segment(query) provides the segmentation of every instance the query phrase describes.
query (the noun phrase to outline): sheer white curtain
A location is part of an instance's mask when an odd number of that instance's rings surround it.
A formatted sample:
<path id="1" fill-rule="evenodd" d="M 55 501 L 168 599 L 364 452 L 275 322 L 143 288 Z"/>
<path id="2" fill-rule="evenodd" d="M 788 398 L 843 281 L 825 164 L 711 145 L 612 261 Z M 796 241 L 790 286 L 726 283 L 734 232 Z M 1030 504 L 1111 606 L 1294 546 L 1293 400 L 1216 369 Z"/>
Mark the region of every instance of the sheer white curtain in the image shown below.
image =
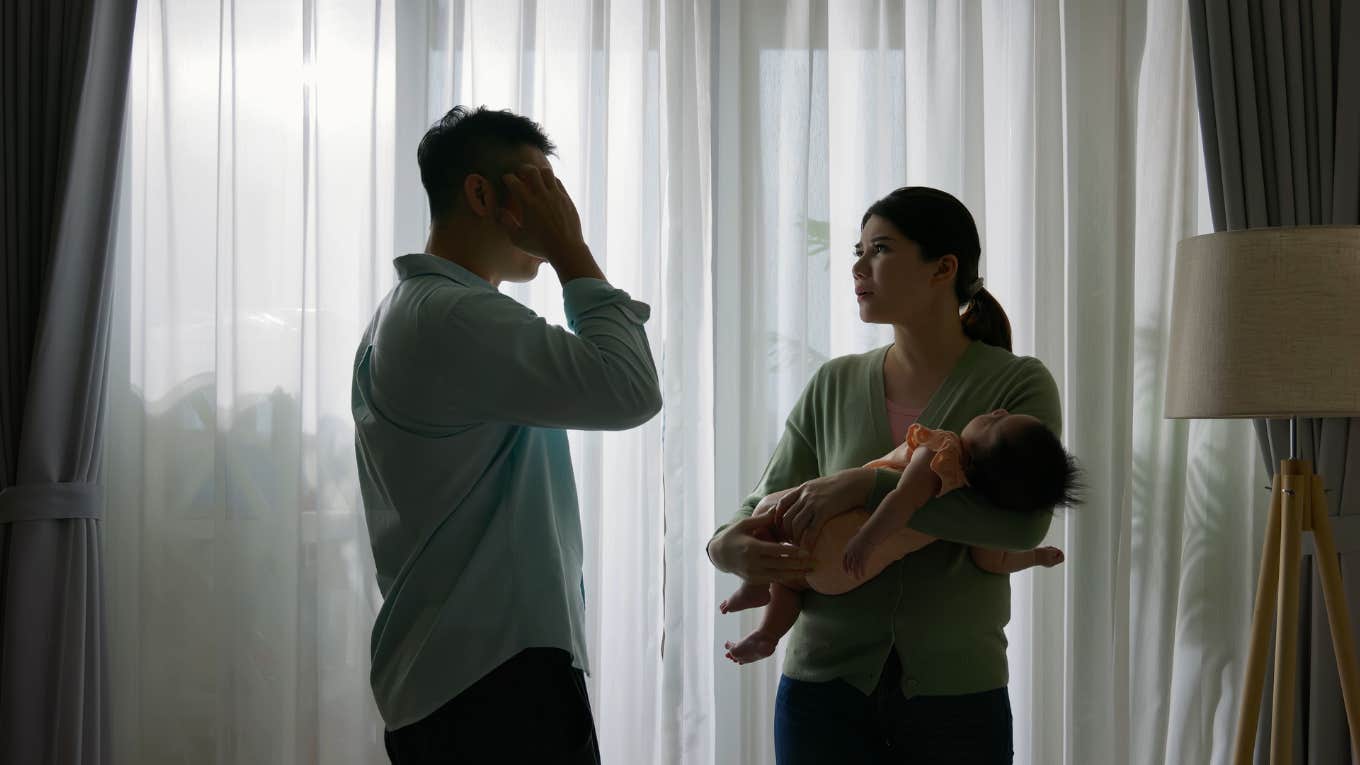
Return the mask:
<path id="1" fill-rule="evenodd" d="M 361 330 L 392 280 L 391 258 L 422 248 L 428 218 L 413 153 L 423 130 L 456 102 L 513 109 L 539 120 L 561 148 L 558 172 L 579 204 L 589 241 L 611 280 L 654 307 L 649 326 L 670 409 L 635 432 L 572 435 L 586 538 L 586 586 L 595 672 L 590 681 L 604 756 L 610 762 L 711 762 L 713 577 L 701 550 L 713 528 L 712 321 L 709 257 L 708 6 L 702 2 L 377 2 L 370 0 L 143 1 L 139 10 L 124 183 L 111 431 L 110 556 L 117 752 L 128 763 L 382 762 L 380 724 L 367 685 L 369 631 L 379 600 L 356 490 L 349 405 L 350 363 Z M 551 277 L 509 292 L 560 323 L 560 289 Z"/>
<path id="2" fill-rule="evenodd" d="M 700 551 L 713 529 L 712 327 L 709 222 L 710 197 L 707 75 L 709 14 L 707 2 L 609 2 L 593 0 L 498 2 L 440 2 L 402 7 L 397 27 L 423 33 L 427 45 L 397 75 L 425 82 L 423 88 L 398 104 L 401 124 L 422 128 L 457 103 L 512 109 L 540 121 L 560 148 L 556 167 L 581 211 L 587 240 L 609 279 L 654 308 L 648 332 L 663 382 L 667 411 L 643 427 L 623 433 L 573 433 L 571 437 L 585 536 L 587 615 L 594 672 L 589 681 L 604 761 L 611 762 L 708 762 L 713 759 L 711 661 L 705 638 L 713 633 L 712 576 Z M 563 322 L 560 286 L 551 276 L 507 291 L 553 321 Z M 423 236 L 423 224 L 402 234 Z M 414 173 L 414 162 L 398 171 Z"/>
<path id="3" fill-rule="evenodd" d="M 131 763 L 330 763 L 378 761 L 383 747 L 367 680 L 369 630 L 379 602 L 357 494 L 348 391 L 350 360 L 370 308 L 391 282 L 393 129 L 392 10 L 373 3 L 282 3 L 266 0 L 209 3 L 145 0 L 139 3 L 130 89 L 120 218 L 107 463 L 112 703 L 116 761 Z"/>
<path id="4" fill-rule="evenodd" d="M 425 44 L 397 74 L 424 83 L 398 104 L 400 123 L 414 128 L 404 145 L 414 146 L 421 128 L 458 103 L 513 109 L 540 121 L 560 148 L 557 169 L 582 214 L 586 237 L 609 280 L 654 308 L 648 331 L 662 378 L 666 412 L 639 429 L 622 433 L 573 433 L 571 437 L 585 536 L 587 613 L 593 670 L 589 683 L 605 762 L 708 762 L 713 759 L 712 664 L 708 646 L 715 610 L 710 569 L 701 551 L 713 528 L 712 334 L 708 109 L 709 13 L 707 2 L 498 1 L 435 2 L 401 7 L 398 27 L 424 37 Z M 563 322 L 560 287 L 552 277 L 505 290 L 553 321 Z M 403 185 L 419 198 L 414 162 L 406 164 Z M 401 233 L 423 238 L 424 222 Z M 404 249 L 420 249 L 416 237 Z"/>
<path id="5" fill-rule="evenodd" d="M 119 235 L 118 299 L 111 369 L 108 542 L 115 746 L 120 763 L 334 763 L 383 761 L 380 725 L 367 685 L 369 627 L 379 602 L 355 485 L 347 389 L 354 343 L 392 278 L 391 257 L 422 248 L 427 217 L 413 151 L 426 126 L 456 102 L 511 108 L 538 119 L 561 148 L 558 168 L 580 208 L 588 238 L 611 280 L 654 306 L 650 330 L 668 404 L 661 417 L 632 433 L 572 435 L 586 538 L 586 586 L 595 673 L 590 682 L 606 762 L 768 763 L 777 660 L 738 670 L 717 648 L 752 625 L 754 616 L 716 617 L 716 599 L 734 584 L 710 569 L 702 546 L 760 474 L 796 395 L 822 360 L 888 342 L 887 330 L 858 323 L 847 277 L 860 214 L 872 200 L 901 184 L 932 184 L 960 195 L 983 227 L 985 279 L 1012 316 L 1018 352 L 1042 357 L 1063 387 L 1068 442 L 1090 472 L 1090 504 L 1057 520 L 1050 539 L 1070 552 L 1063 567 L 1014 577 L 1011 661 L 1018 764 L 1225 761 L 1261 528 L 1260 470 L 1247 424 L 1167 423 L 1160 418 L 1171 256 L 1178 238 L 1208 228 L 1184 8 L 1178 0 L 794 1 L 562 0 L 382 2 L 378 0 L 141 0 L 134 54 Z M 510 292 L 552 320 L 561 320 L 560 291 L 550 278 Z"/>

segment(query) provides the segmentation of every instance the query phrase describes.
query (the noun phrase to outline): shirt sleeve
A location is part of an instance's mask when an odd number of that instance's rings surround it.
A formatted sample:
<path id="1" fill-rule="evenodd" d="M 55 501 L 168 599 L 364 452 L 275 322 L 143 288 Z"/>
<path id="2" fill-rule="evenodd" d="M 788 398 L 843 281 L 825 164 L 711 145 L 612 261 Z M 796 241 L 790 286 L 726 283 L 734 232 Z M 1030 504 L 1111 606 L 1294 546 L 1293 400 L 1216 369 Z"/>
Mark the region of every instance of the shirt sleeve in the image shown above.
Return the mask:
<path id="1" fill-rule="evenodd" d="M 1011 551 L 1028 550 L 1040 545 L 1048 530 L 1053 515 L 1048 511 L 1024 513 L 1000 509 L 986 501 L 973 488 L 963 487 L 930 501 L 917 511 L 909 523 L 910 528 L 937 538 L 968 545 Z M 1057 386 L 1048 370 L 1037 359 L 1026 359 L 1014 385 L 999 405 L 1012 413 L 1033 415 L 1056 433 L 1061 433 L 1061 406 Z M 884 496 L 897 485 L 901 473 L 879 468 L 866 509 L 876 508 Z"/>
<path id="2" fill-rule="evenodd" d="M 430 349 L 421 366 L 427 367 L 437 391 L 446 392 L 436 406 L 443 425 L 490 421 L 541 427 L 601 430 L 634 428 L 654 416 L 662 406 L 657 373 L 644 327 L 651 309 L 600 279 L 582 278 L 566 283 L 563 293 L 568 329 L 551 324 L 514 299 L 493 290 L 453 291 L 450 299 L 428 299 L 417 315 L 419 347 Z"/>

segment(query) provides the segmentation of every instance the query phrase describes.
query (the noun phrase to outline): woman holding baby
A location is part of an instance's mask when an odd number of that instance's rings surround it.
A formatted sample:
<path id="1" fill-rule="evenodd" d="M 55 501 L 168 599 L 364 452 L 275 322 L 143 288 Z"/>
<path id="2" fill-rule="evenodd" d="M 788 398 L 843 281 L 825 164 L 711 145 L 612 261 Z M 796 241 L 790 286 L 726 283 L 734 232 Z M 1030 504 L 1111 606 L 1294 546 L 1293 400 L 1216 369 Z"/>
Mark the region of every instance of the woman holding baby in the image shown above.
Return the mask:
<path id="1" fill-rule="evenodd" d="M 1060 551 L 1038 547 L 1048 530 L 1053 506 L 1074 502 L 1076 468 L 1056 439 L 1061 430 L 1059 394 L 1051 375 L 1037 359 L 1012 355 L 1009 320 L 979 279 L 980 240 L 971 214 L 956 198 L 935 189 L 907 186 L 879 200 L 865 214 L 851 272 L 862 321 L 893 325 L 894 342 L 887 347 L 826 362 L 815 374 L 787 419 L 786 429 L 759 483 L 730 523 L 719 529 L 707 547 L 714 565 L 745 580 L 723 610 L 764 607 L 762 627 L 727 649 L 738 664 L 766 657 L 787 631 L 788 645 L 775 708 L 775 747 L 779 765 L 810 763 L 1011 763 L 1012 727 L 1004 628 L 1010 618 L 1009 572 L 1062 561 Z"/>

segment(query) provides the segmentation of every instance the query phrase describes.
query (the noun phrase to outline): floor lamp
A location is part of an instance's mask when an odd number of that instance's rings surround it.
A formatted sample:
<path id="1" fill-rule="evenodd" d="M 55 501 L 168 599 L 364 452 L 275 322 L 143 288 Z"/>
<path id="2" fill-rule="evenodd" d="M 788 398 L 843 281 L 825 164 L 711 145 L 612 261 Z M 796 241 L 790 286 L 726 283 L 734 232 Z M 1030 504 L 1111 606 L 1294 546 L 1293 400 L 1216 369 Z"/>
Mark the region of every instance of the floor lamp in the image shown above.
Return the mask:
<path id="1" fill-rule="evenodd" d="M 1181 241 L 1176 254 L 1165 413 L 1168 418 L 1289 418 L 1291 458 L 1282 460 L 1274 479 L 1251 627 L 1249 647 L 1232 762 L 1247 765 L 1252 762 L 1274 618 L 1275 658 L 1270 764 L 1283 765 L 1292 759 L 1302 533 L 1311 532 L 1338 668 L 1353 753 L 1360 747 L 1360 670 L 1321 478 L 1309 462 L 1298 458 L 1297 418 L 1360 416 L 1360 225 L 1252 229 L 1199 236 Z"/>

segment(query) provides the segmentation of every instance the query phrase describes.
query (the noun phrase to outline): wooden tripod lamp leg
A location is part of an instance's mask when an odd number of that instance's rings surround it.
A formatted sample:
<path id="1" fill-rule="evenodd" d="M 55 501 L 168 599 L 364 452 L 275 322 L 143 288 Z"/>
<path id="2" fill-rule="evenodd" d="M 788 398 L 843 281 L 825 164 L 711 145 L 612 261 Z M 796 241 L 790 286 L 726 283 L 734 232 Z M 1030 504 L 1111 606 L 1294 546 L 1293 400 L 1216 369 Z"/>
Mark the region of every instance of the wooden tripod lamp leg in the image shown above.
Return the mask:
<path id="1" fill-rule="evenodd" d="M 1321 477 L 1312 476 L 1311 511 L 1317 561 L 1343 697 L 1352 749 L 1360 748 L 1360 668 L 1357 664 L 1354 638 L 1341 577 L 1338 558 L 1327 510 L 1325 494 Z"/>
<path id="2" fill-rule="evenodd" d="M 1298 638 L 1298 609 L 1301 551 L 1302 517 L 1309 507 L 1312 489 L 1310 476 L 1286 474 L 1283 478 L 1281 545 L 1276 632 L 1276 645 L 1270 764 L 1287 765 L 1292 762 Z"/>
<path id="3" fill-rule="evenodd" d="M 1276 472 L 1272 486 L 1272 497 L 1264 538 L 1250 634 L 1248 655 L 1238 713 L 1238 720 L 1232 762 L 1236 765 L 1251 765 L 1253 761 L 1273 619 L 1275 613 L 1280 557 L 1282 497 L 1281 474 Z"/>

